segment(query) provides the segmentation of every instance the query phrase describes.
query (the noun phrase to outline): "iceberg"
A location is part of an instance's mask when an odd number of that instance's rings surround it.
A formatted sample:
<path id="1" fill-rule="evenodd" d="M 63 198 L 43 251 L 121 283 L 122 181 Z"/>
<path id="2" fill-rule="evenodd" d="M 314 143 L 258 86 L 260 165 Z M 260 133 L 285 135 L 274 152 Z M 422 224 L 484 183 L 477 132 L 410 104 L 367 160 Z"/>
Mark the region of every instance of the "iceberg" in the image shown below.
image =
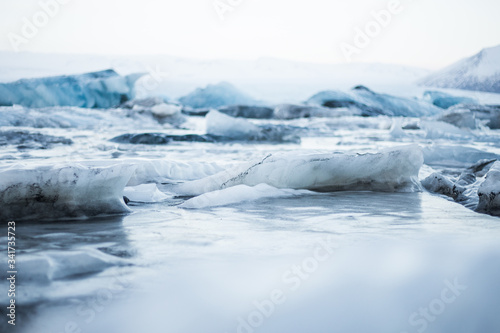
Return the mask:
<path id="1" fill-rule="evenodd" d="M 239 185 L 255 186 L 261 184 L 266 184 L 281 189 L 285 188 L 321 191 L 360 190 L 381 191 L 418 191 L 422 188 L 418 180 L 418 173 L 423 163 L 423 155 L 421 149 L 414 145 L 384 150 L 378 153 L 352 155 L 340 153 L 324 154 L 298 154 L 294 153 L 274 155 L 270 154 L 261 160 L 241 165 L 202 179 L 176 185 L 172 187 L 172 191 L 184 195 L 198 195 Z"/>
<path id="2" fill-rule="evenodd" d="M 260 104 L 258 101 L 240 91 L 230 83 L 224 82 L 216 84 L 210 84 L 204 88 L 199 88 L 187 95 L 179 98 L 179 102 L 184 105 L 193 108 L 216 108 L 224 106 L 239 104 L 252 105 L 256 105 Z"/>
<path id="3" fill-rule="evenodd" d="M 0 106 L 22 105 L 27 107 L 38 108 L 57 106 L 75 106 L 85 108 L 110 108 L 115 107 L 134 97 L 134 84 L 141 74 L 134 74 L 124 77 L 119 75 L 113 70 L 108 70 L 77 75 L 60 76 L 30 79 L 23 79 L 10 83 L 0 83 Z"/>
<path id="4" fill-rule="evenodd" d="M 393 116 L 416 117 L 431 116 L 439 114 L 443 110 L 435 106 L 426 102 L 383 94 L 376 93 L 365 87 L 361 86 L 357 86 L 347 93 L 338 91 L 323 91 L 311 97 L 306 103 L 309 105 L 313 105 L 332 108 L 348 108 L 363 116 L 371 116 L 384 115 Z"/>
<path id="5" fill-rule="evenodd" d="M 134 99 L 120 105 L 120 107 L 142 115 L 145 114 L 155 119 L 161 124 L 169 123 L 171 124 L 178 125 L 185 122 L 185 117 L 181 114 L 182 106 L 170 103 L 165 98 L 159 97 L 148 97 L 150 98 Z"/>
<path id="6" fill-rule="evenodd" d="M 13 166 L 0 170 L 0 202 L 2 206 L 0 217 L 0 221 L 29 219 L 64 218 L 78 218 L 108 214 L 123 214 L 130 211 L 124 202 L 122 192 L 137 167 L 129 165 L 118 165 L 102 168 L 85 167 L 77 164 L 75 165 L 57 166 L 19 167 Z"/>

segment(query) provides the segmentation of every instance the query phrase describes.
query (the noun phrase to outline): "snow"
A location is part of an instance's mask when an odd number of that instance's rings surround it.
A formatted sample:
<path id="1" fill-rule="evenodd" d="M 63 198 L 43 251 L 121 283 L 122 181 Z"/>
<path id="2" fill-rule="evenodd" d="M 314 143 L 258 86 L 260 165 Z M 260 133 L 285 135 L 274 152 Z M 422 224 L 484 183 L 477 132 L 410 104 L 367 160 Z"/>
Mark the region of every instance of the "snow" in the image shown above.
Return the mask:
<path id="1" fill-rule="evenodd" d="M 416 144 L 393 149 L 389 149 L 373 154 L 350 155 L 346 154 L 316 154 L 310 155 L 290 154 L 268 155 L 261 160 L 230 169 L 206 178 L 178 185 L 172 188 L 174 192 L 187 195 L 197 195 L 243 184 L 244 185 L 253 186 L 264 183 L 277 188 L 304 189 L 322 191 L 357 190 L 386 191 L 417 191 L 421 189 L 418 180 L 418 172 L 423 163 L 423 156 L 420 148 Z"/>
<path id="2" fill-rule="evenodd" d="M 103 168 L 91 168 L 75 164 L 73 165 L 28 167 L 14 166 L 0 170 L 0 201 L 3 207 L 0 213 L 0 220 L 40 219 L 51 218 L 72 217 L 77 218 L 107 214 L 122 214 L 130 211 L 123 201 L 122 193 L 125 186 L 136 169 L 133 165 L 119 165 Z"/>
<path id="3" fill-rule="evenodd" d="M 0 105 L 6 106 L 19 105 L 37 108 L 55 106 L 74 106 L 90 108 L 108 108 L 117 106 L 123 102 L 132 98 L 134 94 L 134 84 L 138 76 L 134 75 L 123 77 L 112 70 L 76 75 L 30 79 L 22 79 L 18 81 L 10 83 L 0 83 Z"/>
<path id="4" fill-rule="evenodd" d="M 178 206 L 182 208 L 195 209 L 222 206 L 240 203 L 248 201 L 254 201 L 266 198 L 281 198 L 295 196 L 310 193 L 307 191 L 302 191 L 286 189 L 280 189 L 264 184 L 260 184 L 255 186 L 239 185 L 224 189 L 206 193 L 190 199 Z"/>
<path id="5" fill-rule="evenodd" d="M 464 59 L 424 78 L 418 81 L 422 85 L 435 87 L 460 89 L 500 93 L 500 45 L 498 46 L 484 49 L 477 54 L 469 58 Z"/>

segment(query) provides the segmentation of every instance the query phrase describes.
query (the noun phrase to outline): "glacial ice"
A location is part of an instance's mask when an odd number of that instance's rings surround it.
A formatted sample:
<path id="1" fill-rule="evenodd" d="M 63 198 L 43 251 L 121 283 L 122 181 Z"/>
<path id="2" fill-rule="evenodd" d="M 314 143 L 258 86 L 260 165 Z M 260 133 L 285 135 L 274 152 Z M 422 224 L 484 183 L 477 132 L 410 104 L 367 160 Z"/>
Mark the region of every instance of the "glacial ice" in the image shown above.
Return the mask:
<path id="1" fill-rule="evenodd" d="M 249 105 L 257 105 L 260 103 L 248 95 L 243 93 L 231 84 L 226 82 L 222 82 L 217 84 L 210 84 L 204 88 L 199 88 L 187 95 L 179 98 L 179 102 L 186 106 L 194 108 L 216 108 L 224 106 L 240 104 Z"/>
<path id="2" fill-rule="evenodd" d="M 311 97 L 306 104 L 334 108 L 343 108 L 347 107 L 363 116 L 369 116 L 384 115 L 393 116 L 416 117 L 431 116 L 439 114 L 443 110 L 431 104 L 423 101 L 376 93 L 365 87 L 360 86 L 353 88 L 350 92 L 330 91 L 323 91 Z"/>
<path id="3" fill-rule="evenodd" d="M 474 118 L 482 122 L 483 124 L 491 129 L 500 129 L 500 105 L 488 105 L 466 104 L 460 104 L 449 108 L 447 114 L 464 114 L 471 113 Z"/>
<path id="4" fill-rule="evenodd" d="M 460 104 L 477 104 L 477 101 L 475 99 L 468 97 L 456 96 L 439 91 L 425 91 L 423 96 L 425 100 L 442 109 L 447 109 L 455 105 Z"/>
<path id="5" fill-rule="evenodd" d="M 0 170 L 0 200 L 2 207 L 0 214 L 0 220 L 36 219 L 70 217 L 75 218 L 94 216 L 104 214 L 120 214 L 130 212 L 123 200 L 123 190 L 137 167 L 123 164 L 102 168 L 92 168 L 75 164 L 63 166 L 45 166 L 31 167 L 13 166 Z"/>
<path id="6" fill-rule="evenodd" d="M 184 202 L 178 206 L 182 208 L 195 209 L 222 206 L 250 201 L 254 201 L 266 198 L 289 197 L 309 193 L 308 191 L 304 191 L 285 189 L 278 189 L 266 184 L 260 184 L 255 186 L 239 185 L 199 195 Z"/>
<path id="7" fill-rule="evenodd" d="M 20 105 L 28 107 L 39 108 L 54 106 L 74 106 L 88 108 L 108 108 L 115 107 L 134 97 L 134 87 L 135 81 L 141 76 L 136 74 L 125 77 L 120 76 L 114 70 L 104 70 L 104 71 L 75 75 L 62 76 L 30 79 L 23 79 L 10 83 L 0 83 L 0 105 L 5 106 Z"/>
<path id="8" fill-rule="evenodd" d="M 278 188 L 303 189 L 321 191 L 359 190 L 384 191 L 413 191 L 420 190 L 420 184 L 418 180 L 418 172 L 423 163 L 423 156 L 420 148 L 416 144 L 392 149 L 387 149 L 375 154 L 364 154 L 352 155 L 340 153 L 326 154 L 270 154 L 261 160 L 239 166 L 202 179 L 184 183 L 172 187 L 172 191 L 186 195 L 198 195 L 238 185 L 254 186 L 263 183 Z"/>
<path id="9" fill-rule="evenodd" d="M 468 110 L 452 110 L 445 113 L 438 118 L 438 121 L 446 122 L 455 126 L 459 128 L 466 129 L 478 129 L 476 118 L 474 114 Z"/>

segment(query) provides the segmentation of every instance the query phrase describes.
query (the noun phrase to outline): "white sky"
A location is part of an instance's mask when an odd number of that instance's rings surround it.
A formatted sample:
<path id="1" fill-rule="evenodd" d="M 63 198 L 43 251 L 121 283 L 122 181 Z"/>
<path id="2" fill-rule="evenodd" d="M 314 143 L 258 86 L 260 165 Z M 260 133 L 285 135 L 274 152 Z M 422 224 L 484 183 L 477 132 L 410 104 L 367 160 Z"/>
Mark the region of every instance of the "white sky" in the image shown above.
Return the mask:
<path id="1" fill-rule="evenodd" d="M 373 19 L 369 13 L 387 8 L 389 0 L 217 0 L 226 3 L 240 3 L 230 12 L 226 12 L 224 22 L 220 19 L 214 8 L 214 0 L 66 0 L 69 4 L 61 5 L 59 11 L 46 25 L 19 47 L 21 51 L 53 53 L 128 54 L 165 54 L 198 58 L 224 58 L 253 59 L 261 57 L 270 57 L 312 62 L 342 63 L 347 61 L 340 50 L 340 45 L 343 41 L 352 45 L 356 26 L 362 29 Z M 353 57 L 353 61 L 393 63 L 436 69 L 473 54 L 485 47 L 500 44 L 500 0 L 400 0 L 402 12 L 392 17 L 390 24 L 371 40 L 370 45 Z M 41 10 L 39 2 L 49 2 L 58 0 L 0 0 L 0 50 L 13 50 L 7 34 L 14 33 L 22 36 L 23 18 L 30 20 Z"/>

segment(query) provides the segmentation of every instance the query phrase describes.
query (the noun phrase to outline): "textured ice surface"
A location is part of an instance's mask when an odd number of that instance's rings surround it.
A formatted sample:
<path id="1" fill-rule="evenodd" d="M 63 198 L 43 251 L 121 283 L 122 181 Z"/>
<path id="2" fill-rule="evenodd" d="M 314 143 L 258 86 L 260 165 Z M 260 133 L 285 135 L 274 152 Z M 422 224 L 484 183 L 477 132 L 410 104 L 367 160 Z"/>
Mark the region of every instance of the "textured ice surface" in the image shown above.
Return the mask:
<path id="1" fill-rule="evenodd" d="M 84 217 L 105 214 L 117 214 L 129 212 L 123 201 L 122 193 L 125 186 L 135 170 L 135 166 L 125 165 L 119 165 L 103 168 L 91 168 L 78 165 L 68 165 L 66 166 L 52 166 L 28 168 L 16 167 L 5 168 L 0 171 L 0 201 L 2 205 L 0 212 L 0 220 L 31 219 L 70 217 Z"/>
<path id="2" fill-rule="evenodd" d="M 122 77 L 112 70 L 76 75 L 30 79 L 24 79 L 10 83 L 0 83 L 0 105 L 6 106 L 17 105 L 21 105 L 29 107 L 70 106 L 74 106 L 90 108 L 107 108 L 114 107 L 132 98 L 134 94 L 134 83 L 139 76 L 135 75 L 126 77 Z"/>
<path id="3" fill-rule="evenodd" d="M 200 180 L 189 182 L 176 186 L 173 190 L 179 193 L 191 195 L 197 195 L 241 184 L 251 186 L 263 183 L 279 188 L 304 189 L 322 191 L 357 190 L 388 191 L 414 191 L 419 189 L 418 178 L 418 173 L 423 161 L 421 149 L 415 145 L 392 149 L 388 149 L 375 154 L 352 155 L 348 154 L 309 154 L 305 155 L 291 154 L 270 154 L 261 160 L 239 166 Z"/>

